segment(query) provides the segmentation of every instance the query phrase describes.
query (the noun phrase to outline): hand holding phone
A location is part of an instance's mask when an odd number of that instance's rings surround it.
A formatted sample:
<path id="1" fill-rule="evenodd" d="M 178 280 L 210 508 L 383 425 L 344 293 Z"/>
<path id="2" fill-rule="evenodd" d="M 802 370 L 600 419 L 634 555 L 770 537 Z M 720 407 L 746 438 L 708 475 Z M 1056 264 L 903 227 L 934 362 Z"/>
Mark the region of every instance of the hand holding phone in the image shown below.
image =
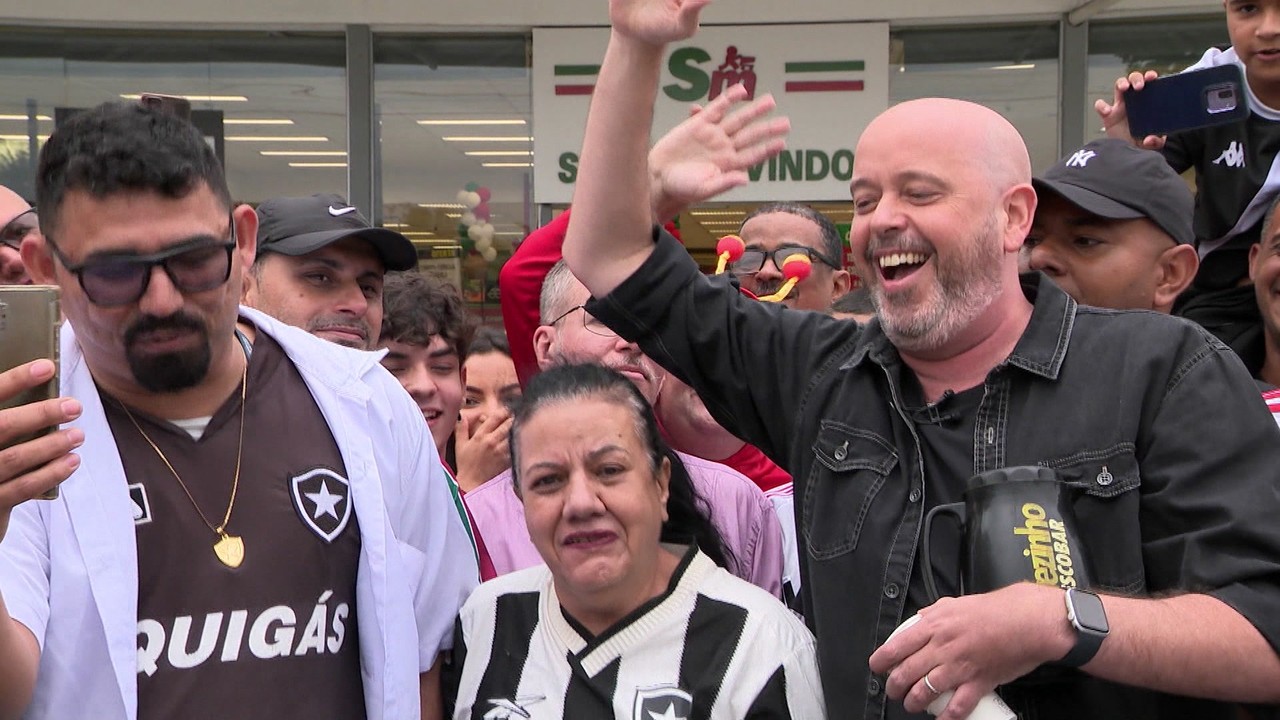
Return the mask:
<path id="1" fill-rule="evenodd" d="M 1131 87 L 1123 93 L 1130 136 L 1138 139 L 1236 122 L 1247 118 L 1249 110 L 1243 74 L 1238 66 L 1233 64 L 1199 69 L 1144 81 L 1141 87 Z"/>
<path id="2" fill-rule="evenodd" d="M 0 369 L 5 380 L 0 386 L 0 483 L 12 482 L 34 472 L 50 459 L 44 454 L 60 445 L 55 441 L 44 441 L 45 436 L 56 434 L 57 426 L 66 421 L 58 399 L 58 330 L 60 323 L 58 287 L 53 286 L 0 286 Z M 6 487 L 0 494 L 0 512 L 7 512 L 6 503 L 11 493 L 21 491 Z M 58 496 L 55 487 L 41 487 L 46 500 Z"/>
<path id="3" fill-rule="evenodd" d="M 80 464 L 79 458 L 71 452 L 83 443 L 83 432 L 77 428 L 54 430 L 59 425 L 73 421 L 80 415 L 82 408 L 78 402 L 69 398 L 52 398 L 15 406 L 10 405 L 14 398 L 48 384 L 56 376 L 56 366 L 49 360 L 41 359 L 18 366 L 0 373 L 0 403 L 6 404 L 0 411 L 0 474 L 0 541 L 5 536 L 12 507 L 28 500 L 44 497 L 75 470 Z"/>

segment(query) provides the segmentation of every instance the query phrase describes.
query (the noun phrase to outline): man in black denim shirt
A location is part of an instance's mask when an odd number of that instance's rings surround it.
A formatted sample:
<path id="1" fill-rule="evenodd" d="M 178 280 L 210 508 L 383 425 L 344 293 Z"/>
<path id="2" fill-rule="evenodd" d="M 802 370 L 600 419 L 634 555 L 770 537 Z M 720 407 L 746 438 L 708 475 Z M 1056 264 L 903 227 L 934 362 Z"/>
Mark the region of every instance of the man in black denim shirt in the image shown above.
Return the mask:
<path id="1" fill-rule="evenodd" d="M 644 160 L 665 44 L 692 35 L 704 0 L 611 0 L 613 34 L 594 92 L 564 256 L 597 298 L 588 309 L 695 387 L 719 421 L 794 472 L 807 618 L 816 634 L 830 717 L 899 718 L 918 713 L 942 691 L 955 690 L 944 719 L 965 718 L 980 696 L 1000 685 L 1024 717 L 1232 718 L 1231 702 L 1278 702 L 1280 695 L 1280 499 L 1273 481 L 1280 464 L 1280 438 L 1239 360 L 1206 332 L 1177 318 L 1083 308 L 1040 276 L 1019 285 L 1016 257 L 1037 205 L 1025 146 L 1011 125 L 987 109 L 956 101 L 918 101 L 891 108 L 869 126 L 858 143 L 854 171 L 853 254 L 878 303 L 879 317 L 866 327 L 747 300 L 722 278 L 705 278 L 672 238 L 651 231 Z M 1066 656 L 1078 643 L 1059 588 L 1025 583 L 923 607 L 921 622 L 886 643 L 889 633 L 920 605 L 918 551 L 924 512 L 957 497 L 968 475 L 996 468 L 1035 464 L 1051 466 L 1072 492 L 1084 545 L 1112 630 L 1091 661 L 1033 685 L 1015 680 Z M 666 172 L 668 186 L 704 189 L 746 183 L 745 175 L 720 172 L 730 158 L 769 151 L 728 123 L 721 134 L 707 130 L 705 154 Z M 910 408 L 909 391 L 945 415 L 939 400 L 968 394 L 971 462 L 947 464 L 920 439 L 931 407 Z M 725 107 L 714 102 L 704 112 L 713 123 Z"/>

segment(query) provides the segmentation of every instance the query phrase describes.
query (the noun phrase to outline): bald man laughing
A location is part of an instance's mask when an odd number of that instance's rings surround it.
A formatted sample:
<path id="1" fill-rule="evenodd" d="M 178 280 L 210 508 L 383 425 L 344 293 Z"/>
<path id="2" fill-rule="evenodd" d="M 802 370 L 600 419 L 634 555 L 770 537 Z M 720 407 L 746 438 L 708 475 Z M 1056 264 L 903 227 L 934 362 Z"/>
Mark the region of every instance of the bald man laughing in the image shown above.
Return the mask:
<path id="1" fill-rule="evenodd" d="M 937 98 L 901 103 L 874 119 L 857 142 L 852 185 L 852 255 L 876 305 L 878 318 L 865 325 L 748 300 L 723 277 L 705 278 L 677 241 L 651 225 L 645 157 L 665 45 L 692 36 L 705 0 L 611 0 L 612 37 L 593 94 L 564 258 L 594 297 L 586 309 L 692 386 L 724 428 L 760 448 L 794 475 L 806 621 L 815 632 L 828 714 L 834 718 L 910 718 L 950 691 L 943 720 L 960 720 L 994 688 L 1024 717 L 1233 718 L 1233 702 L 1280 702 L 1280 528 L 1273 470 L 1280 464 L 1280 436 L 1251 380 L 1227 348 L 1194 325 L 1155 313 L 1105 311 L 1083 307 L 1041 275 L 1018 276 L 1018 254 L 1038 206 L 1026 147 L 1015 128 L 994 111 L 972 103 Z M 1091 571 L 1089 589 L 1022 582 L 991 588 L 960 585 L 958 540 L 934 543 L 939 599 L 926 588 L 920 558 L 924 516 L 932 507 L 963 501 L 971 475 L 1034 476 L 1080 524 L 1073 558 Z M 741 135 L 731 118 L 705 135 L 705 156 L 688 158 L 681 172 L 689 184 L 729 188 L 748 180 L 732 169 L 742 156 L 773 150 L 764 136 Z M 1007 533 L 1005 563 L 1029 564 Z M 718 98 L 701 111 L 714 123 L 730 106 Z M 890 640 L 890 632 L 917 612 L 922 619 Z"/>

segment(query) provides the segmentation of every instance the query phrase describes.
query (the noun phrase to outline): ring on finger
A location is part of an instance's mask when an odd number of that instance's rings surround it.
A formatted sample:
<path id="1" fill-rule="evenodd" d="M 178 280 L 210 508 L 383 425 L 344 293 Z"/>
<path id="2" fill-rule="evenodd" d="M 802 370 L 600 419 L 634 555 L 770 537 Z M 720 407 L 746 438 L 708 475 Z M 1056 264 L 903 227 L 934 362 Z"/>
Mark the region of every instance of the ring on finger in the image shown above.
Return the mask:
<path id="1" fill-rule="evenodd" d="M 942 691 L 936 688 L 930 680 L 928 672 L 926 672 L 923 678 L 923 682 L 928 690 L 935 695 L 939 695 L 942 694 Z"/>

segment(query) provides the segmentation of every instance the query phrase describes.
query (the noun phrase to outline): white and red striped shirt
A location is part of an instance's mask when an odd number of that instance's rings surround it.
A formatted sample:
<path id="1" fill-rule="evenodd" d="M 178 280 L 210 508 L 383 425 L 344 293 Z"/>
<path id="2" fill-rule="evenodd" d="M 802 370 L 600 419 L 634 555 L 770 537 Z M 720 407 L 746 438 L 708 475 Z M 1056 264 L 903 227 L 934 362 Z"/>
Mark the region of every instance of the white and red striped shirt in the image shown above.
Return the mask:
<path id="1" fill-rule="evenodd" d="M 1270 390 L 1262 393 L 1263 398 L 1271 412 L 1278 425 L 1280 425 L 1280 388 Z"/>

